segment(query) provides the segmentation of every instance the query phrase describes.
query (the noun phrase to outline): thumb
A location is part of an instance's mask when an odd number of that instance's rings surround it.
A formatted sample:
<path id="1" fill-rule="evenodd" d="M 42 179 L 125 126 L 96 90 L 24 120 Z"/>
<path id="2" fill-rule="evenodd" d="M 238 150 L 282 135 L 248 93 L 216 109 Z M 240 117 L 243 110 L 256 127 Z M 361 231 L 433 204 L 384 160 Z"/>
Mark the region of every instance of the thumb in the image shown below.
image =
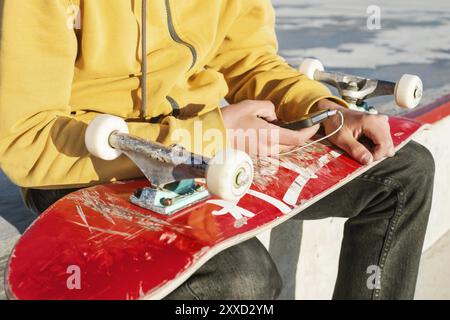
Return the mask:
<path id="1" fill-rule="evenodd" d="M 351 135 L 346 135 L 346 137 L 342 139 L 338 139 L 336 142 L 337 146 L 344 150 L 346 152 L 354 159 L 362 164 L 368 164 L 372 163 L 374 159 L 372 154 L 364 145 L 359 142 Z"/>

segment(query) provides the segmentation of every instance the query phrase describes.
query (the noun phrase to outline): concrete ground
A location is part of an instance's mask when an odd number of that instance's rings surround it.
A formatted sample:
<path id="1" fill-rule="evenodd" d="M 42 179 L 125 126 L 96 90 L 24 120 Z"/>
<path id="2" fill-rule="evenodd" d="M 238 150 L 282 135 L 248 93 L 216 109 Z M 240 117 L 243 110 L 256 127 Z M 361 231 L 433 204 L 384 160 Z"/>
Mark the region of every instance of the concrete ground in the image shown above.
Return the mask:
<path id="1" fill-rule="evenodd" d="M 3 279 L 5 267 L 11 251 L 15 243 L 21 235 L 34 219 L 33 214 L 27 209 L 23 205 L 19 191 L 4 175 L 0 170 L 0 253 L 0 299 L 4 299 L 5 295 L 3 289 L 4 283 Z"/>
<path id="2" fill-rule="evenodd" d="M 450 92 L 450 2 L 446 0 L 435 0 L 428 2 L 421 0 L 378 0 L 377 4 L 381 11 L 380 29 L 372 30 L 367 29 L 367 9 L 374 2 L 370 0 L 273 0 L 277 15 L 277 32 L 280 43 L 280 52 L 292 65 L 297 66 L 303 58 L 312 57 L 322 60 L 327 68 L 365 76 L 395 81 L 404 73 L 418 74 L 424 81 L 425 90 L 424 105 Z M 0 299 L 5 298 L 3 291 L 3 271 L 9 254 L 14 244 L 33 219 L 32 214 L 22 206 L 19 192 L 0 171 Z M 418 283 L 416 298 L 423 299 L 450 299 L 450 233 L 448 233 L 423 254 Z M 376 106 L 389 113 L 402 113 L 401 109 L 393 107 L 392 98 L 374 99 Z"/>
<path id="3" fill-rule="evenodd" d="M 450 300 L 450 294 L 450 232 L 449 232 L 437 242 L 428 250 L 423 254 L 419 274 L 415 298 L 418 299 L 441 299 Z"/>

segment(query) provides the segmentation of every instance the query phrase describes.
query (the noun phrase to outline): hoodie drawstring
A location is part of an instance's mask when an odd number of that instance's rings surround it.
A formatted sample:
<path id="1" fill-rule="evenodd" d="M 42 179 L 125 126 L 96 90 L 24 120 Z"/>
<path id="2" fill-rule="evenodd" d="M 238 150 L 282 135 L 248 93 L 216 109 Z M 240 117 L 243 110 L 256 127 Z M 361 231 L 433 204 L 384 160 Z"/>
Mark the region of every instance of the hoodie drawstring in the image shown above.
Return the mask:
<path id="1" fill-rule="evenodd" d="M 146 20 L 147 14 L 147 0 L 142 0 L 142 20 L 141 25 L 142 23 L 141 38 L 142 52 L 141 75 L 141 91 L 142 95 L 141 110 L 141 118 L 145 119 L 147 108 L 147 51 L 147 18 Z"/>

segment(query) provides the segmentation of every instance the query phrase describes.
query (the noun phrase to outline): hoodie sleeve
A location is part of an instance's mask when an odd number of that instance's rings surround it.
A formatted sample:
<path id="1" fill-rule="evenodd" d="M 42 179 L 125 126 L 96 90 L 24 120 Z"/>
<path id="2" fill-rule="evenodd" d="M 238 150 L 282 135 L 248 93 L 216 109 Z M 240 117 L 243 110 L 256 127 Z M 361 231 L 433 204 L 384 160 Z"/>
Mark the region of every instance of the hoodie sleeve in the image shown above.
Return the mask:
<path id="1" fill-rule="evenodd" d="M 231 1 L 232 5 L 238 6 L 236 18 L 229 23 L 229 28 L 222 45 L 213 59 L 208 66 L 217 70 L 223 74 L 229 87 L 229 92 L 226 98 L 232 104 L 246 99 L 259 100 L 270 100 L 275 104 L 278 117 L 283 120 L 295 120 L 307 113 L 312 106 L 321 99 L 328 98 L 346 107 L 345 101 L 333 96 L 327 87 L 316 81 L 311 80 L 290 66 L 277 54 L 278 46 L 275 30 L 275 13 L 270 0 L 247 0 L 245 1 Z"/>
<path id="2" fill-rule="evenodd" d="M 4 0 L 2 6 L 0 52 L 0 166 L 13 182 L 22 187 L 50 188 L 82 185 L 140 176 L 138 169 L 124 157 L 110 163 L 90 156 L 84 146 L 84 132 L 88 124 L 97 114 L 93 112 L 72 113 L 69 103 L 77 53 L 77 39 L 73 29 L 67 26 L 68 22 L 67 5 L 71 1 L 25 0 Z M 131 133 L 144 138 L 156 140 L 163 129 L 162 126 L 145 123 L 129 123 Z"/>

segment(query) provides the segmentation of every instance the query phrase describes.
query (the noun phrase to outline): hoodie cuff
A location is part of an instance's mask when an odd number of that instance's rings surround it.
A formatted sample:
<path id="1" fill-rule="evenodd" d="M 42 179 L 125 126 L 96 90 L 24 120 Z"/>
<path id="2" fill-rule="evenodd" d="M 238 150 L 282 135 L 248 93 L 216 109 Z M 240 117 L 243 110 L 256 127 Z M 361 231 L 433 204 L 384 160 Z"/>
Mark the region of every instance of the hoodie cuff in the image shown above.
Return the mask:
<path id="1" fill-rule="evenodd" d="M 326 86 L 319 82 L 312 80 L 306 83 L 303 82 L 297 86 L 291 89 L 277 110 L 277 115 L 280 120 L 285 121 L 295 121 L 299 119 L 310 112 L 311 108 L 318 102 L 324 99 L 327 99 L 334 102 L 343 107 L 349 108 L 348 104 L 342 99 L 333 95 L 329 89 Z"/>

